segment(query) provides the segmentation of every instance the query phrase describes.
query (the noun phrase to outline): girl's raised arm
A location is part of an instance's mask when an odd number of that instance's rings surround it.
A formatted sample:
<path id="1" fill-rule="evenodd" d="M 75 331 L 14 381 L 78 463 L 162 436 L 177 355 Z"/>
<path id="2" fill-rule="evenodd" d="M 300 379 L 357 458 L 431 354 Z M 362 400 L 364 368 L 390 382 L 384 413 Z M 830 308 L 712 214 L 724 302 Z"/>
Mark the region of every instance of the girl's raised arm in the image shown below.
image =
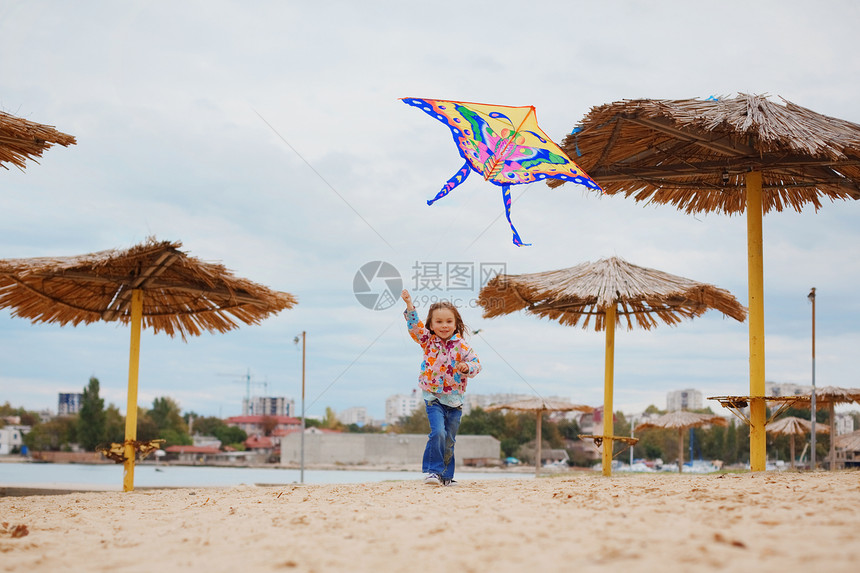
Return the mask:
<path id="1" fill-rule="evenodd" d="M 411 295 L 407 289 L 403 289 L 401 296 L 403 300 L 406 304 L 406 309 L 413 312 L 414 308 Z"/>

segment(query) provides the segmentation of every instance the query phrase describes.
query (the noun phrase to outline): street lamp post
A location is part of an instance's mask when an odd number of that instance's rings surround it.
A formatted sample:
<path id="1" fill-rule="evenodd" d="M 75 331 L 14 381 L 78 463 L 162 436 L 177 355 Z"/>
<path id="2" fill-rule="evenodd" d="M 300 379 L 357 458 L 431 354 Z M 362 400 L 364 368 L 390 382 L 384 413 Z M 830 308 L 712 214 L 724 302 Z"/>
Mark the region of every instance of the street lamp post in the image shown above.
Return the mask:
<path id="1" fill-rule="evenodd" d="M 811 402 L 811 437 L 810 468 L 815 471 L 816 465 L 816 394 L 815 365 L 815 301 L 816 297 L 815 293 L 816 289 L 812 287 L 808 296 L 812 304 L 812 379 Z"/>
<path id="2" fill-rule="evenodd" d="M 635 418 L 631 416 L 630 425 L 630 437 L 633 438 L 634 436 Z M 634 463 L 634 446 L 630 444 L 630 466 L 632 472 L 632 467 Z"/>
<path id="3" fill-rule="evenodd" d="M 302 351 L 302 386 L 301 427 L 300 450 L 300 483 L 304 483 L 305 438 L 305 382 L 306 344 L 306 332 L 302 331 L 301 335 Z M 298 335 L 294 339 L 294 343 L 297 345 L 300 339 Z"/>

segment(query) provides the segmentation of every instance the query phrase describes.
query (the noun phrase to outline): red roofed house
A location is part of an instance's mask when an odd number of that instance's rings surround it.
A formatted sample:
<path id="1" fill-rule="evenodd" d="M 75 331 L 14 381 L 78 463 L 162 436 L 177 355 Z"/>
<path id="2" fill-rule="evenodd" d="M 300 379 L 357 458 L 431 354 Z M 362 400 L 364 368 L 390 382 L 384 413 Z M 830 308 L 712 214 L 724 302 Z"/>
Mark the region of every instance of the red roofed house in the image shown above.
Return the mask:
<path id="1" fill-rule="evenodd" d="M 247 451 L 252 451 L 256 453 L 260 453 L 270 455 L 275 451 L 275 441 L 270 437 L 261 436 L 257 435 L 253 435 L 246 439 L 244 443 Z M 278 439 L 278 447 L 280 443 L 280 439 Z"/>
<path id="2" fill-rule="evenodd" d="M 225 419 L 225 423 L 229 426 L 240 427 L 248 436 L 245 443 L 246 450 L 269 456 L 276 453 L 279 457 L 281 438 L 291 432 L 301 429 L 301 419 L 288 416 L 249 415 L 247 416 L 236 416 Z"/>

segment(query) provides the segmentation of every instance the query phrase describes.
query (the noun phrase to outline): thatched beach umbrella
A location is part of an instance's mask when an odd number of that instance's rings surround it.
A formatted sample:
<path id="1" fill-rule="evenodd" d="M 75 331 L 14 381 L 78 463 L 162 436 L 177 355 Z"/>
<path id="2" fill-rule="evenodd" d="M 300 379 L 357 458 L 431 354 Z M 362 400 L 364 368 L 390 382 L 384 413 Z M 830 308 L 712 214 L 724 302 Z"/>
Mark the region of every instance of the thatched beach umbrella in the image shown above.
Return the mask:
<path id="1" fill-rule="evenodd" d="M 834 470 L 836 465 L 835 452 L 835 443 L 833 438 L 836 436 L 835 423 L 835 405 L 856 402 L 860 403 L 860 388 L 845 388 L 830 386 L 815 388 L 816 409 L 827 407 L 829 414 L 829 431 L 831 436 L 829 457 L 830 461 L 830 469 Z M 816 414 L 812 413 L 813 418 Z"/>
<path id="2" fill-rule="evenodd" d="M 614 435 L 612 414 L 614 355 L 614 337 L 620 315 L 630 331 L 635 324 L 648 331 L 660 322 L 673 326 L 685 318 L 694 318 L 713 308 L 739 321 L 745 320 L 746 310 L 731 293 L 723 289 L 660 271 L 631 264 L 616 256 L 560 270 L 518 275 L 497 275 L 481 290 L 478 303 L 484 308 L 483 317 L 490 318 L 526 309 L 527 313 L 557 321 L 564 325 L 575 326 L 581 322 L 585 330 L 593 320 L 594 331 L 604 330 L 606 338 L 605 355 L 604 403 L 603 448 L 602 466 L 604 475 L 610 475 Z"/>
<path id="3" fill-rule="evenodd" d="M 571 403 L 558 400 L 549 400 L 538 397 L 534 398 L 521 400 L 506 403 L 490 405 L 487 409 L 489 411 L 502 410 L 509 410 L 531 412 L 535 412 L 537 417 L 536 436 L 536 452 L 535 475 L 539 476 L 541 464 L 542 432 L 542 417 L 544 412 L 562 412 L 577 411 L 589 413 L 594 411 L 594 408 L 590 406 Z"/>
<path id="4" fill-rule="evenodd" d="M 35 157 L 41 157 L 43 151 L 55 144 L 65 146 L 76 144 L 75 137 L 58 131 L 54 127 L 37 123 L 0 112 L 0 166 L 7 168 L 5 164 L 10 163 L 23 170 L 27 159 L 35 161 Z"/>
<path id="5" fill-rule="evenodd" d="M 860 452 L 860 429 L 851 433 L 835 436 L 832 440 L 835 444 L 837 448 L 853 452 Z"/>
<path id="6" fill-rule="evenodd" d="M 774 434 L 789 435 L 790 444 L 790 467 L 795 468 L 795 436 L 803 436 L 811 432 L 811 423 L 810 421 L 792 416 L 788 416 L 767 424 L 766 431 Z M 815 430 L 819 433 L 829 433 L 828 427 L 820 427 Z"/>
<path id="7" fill-rule="evenodd" d="M 826 116 L 785 101 L 782 106 L 762 96 L 739 94 L 735 99 L 625 100 L 594 107 L 560 146 L 609 194 L 622 193 L 639 201 L 671 204 L 688 213 L 715 212 L 729 214 L 747 212 L 748 252 L 751 425 L 750 438 L 752 471 L 764 471 L 766 456 L 764 386 L 765 382 L 763 288 L 762 213 L 789 207 L 799 211 L 808 203 L 818 210 L 823 199 L 860 199 L 860 125 Z M 555 179 L 547 183 L 553 187 L 564 183 Z"/>
<path id="8" fill-rule="evenodd" d="M 267 317 L 296 304 L 296 299 L 290 294 L 273 290 L 245 279 L 236 277 L 221 264 L 203 262 L 179 250 L 180 242 L 159 242 L 152 240 L 125 250 L 111 250 L 71 257 L 0 260 L 0 308 L 11 308 L 13 316 L 29 319 L 34 323 L 85 324 L 101 321 L 118 321 L 131 326 L 131 337 L 124 459 L 125 469 L 123 482 L 125 491 L 132 491 L 137 427 L 137 393 L 140 335 L 141 326 L 173 336 L 200 335 L 203 331 L 223 333 L 236 328 L 241 324 L 257 324 Z"/>
<path id="9" fill-rule="evenodd" d="M 677 429 L 679 438 L 678 453 L 678 468 L 680 474 L 682 472 L 683 462 L 683 431 L 691 428 L 709 425 L 728 426 L 727 419 L 717 415 L 697 413 L 686 411 L 674 411 L 661 416 L 653 420 L 638 425 L 635 429 L 636 432 L 650 428 L 673 429 Z"/>

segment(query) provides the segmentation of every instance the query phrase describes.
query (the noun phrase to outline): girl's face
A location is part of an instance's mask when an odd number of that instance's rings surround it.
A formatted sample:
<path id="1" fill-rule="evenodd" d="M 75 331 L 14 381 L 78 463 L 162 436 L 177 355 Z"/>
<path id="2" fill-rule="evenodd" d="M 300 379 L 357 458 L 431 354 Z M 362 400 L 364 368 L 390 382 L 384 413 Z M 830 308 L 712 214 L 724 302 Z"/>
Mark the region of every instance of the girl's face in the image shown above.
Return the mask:
<path id="1" fill-rule="evenodd" d="M 430 329 L 438 336 L 444 340 L 449 339 L 454 333 L 456 329 L 456 318 L 454 314 L 450 309 L 444 308 L 440 308 L 433 311 L 431 319 Z"/>

